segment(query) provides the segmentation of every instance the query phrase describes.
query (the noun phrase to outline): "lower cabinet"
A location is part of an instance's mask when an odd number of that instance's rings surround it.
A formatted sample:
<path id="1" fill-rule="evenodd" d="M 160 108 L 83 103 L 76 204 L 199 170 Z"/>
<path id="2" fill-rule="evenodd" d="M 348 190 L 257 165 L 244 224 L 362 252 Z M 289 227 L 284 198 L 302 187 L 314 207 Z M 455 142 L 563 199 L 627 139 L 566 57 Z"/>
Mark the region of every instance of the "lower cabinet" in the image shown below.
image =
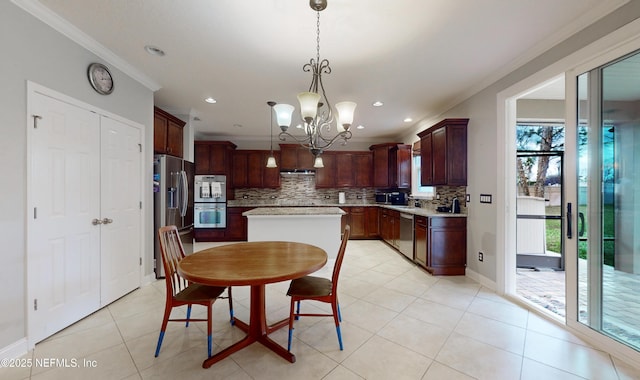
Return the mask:
<path id="1" fill-rule="evenodd" d="M 380 234 L 379 225 L 379 207 L 366 207 L 365 210 L 366 238 L 371 239 L 375 239 L 379 238 Z"/>
<path id="2" fill-rule="evenodd" d="M 397 211 L 386 209 L 382 209 L 380 212 L 380 235 L 382 239 L 396 249 L 399 249 L 400 225 L 400 213 Z"/>
<path id="3" fill-rule="evenodd" d="M 351 229 L 350 239 L 373 239 L 378 238 L 379 234 L 378 229 L 378 207 L 350 206 L 346 207 L 339 207 L 348 214 L 342 216 L 342 231 L 347 223 L 350 225 Z"/>
<path id="4" fill-rule="evenodd" d="M 466 266 L 466 218 L 462 217 L 421 217 L 419 216 L 415 218 L 415 224 L 414 243 L 416 262 L 425 268 L 434 275 L 464 275 Z"/>
<path id="5" fill-rule="evenodd" d="M 227 227 L 225 231 L 225 238 L 230 241 L 246 241 L 248 236 L 247 227 L 247 218 L 242 215 L 245 211 L 247 211 L 252 208 L 240 207 L 227 207 Z"/>

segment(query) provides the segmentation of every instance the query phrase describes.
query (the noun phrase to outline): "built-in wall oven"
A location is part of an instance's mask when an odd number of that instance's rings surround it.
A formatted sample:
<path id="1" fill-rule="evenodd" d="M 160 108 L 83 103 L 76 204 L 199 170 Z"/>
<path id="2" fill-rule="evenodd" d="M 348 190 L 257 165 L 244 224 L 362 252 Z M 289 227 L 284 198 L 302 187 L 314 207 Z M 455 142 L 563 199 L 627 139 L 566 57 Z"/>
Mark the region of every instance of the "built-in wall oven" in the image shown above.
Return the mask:
<path id="1" fill-rule="evenodd" d="M 194 196 L 195 200 L 194 207 L 194 228 L 226 228 L 226 210 L 227 206 L 226 201 L 226 176 L 222 175 L 196 175 L 194 182 Z"/>
<path id="2" fill-rule="evenodd" d="M 194 228 L 226 228 L 226 204 L 222 203 L 196 203 L 194 206 Z"/>

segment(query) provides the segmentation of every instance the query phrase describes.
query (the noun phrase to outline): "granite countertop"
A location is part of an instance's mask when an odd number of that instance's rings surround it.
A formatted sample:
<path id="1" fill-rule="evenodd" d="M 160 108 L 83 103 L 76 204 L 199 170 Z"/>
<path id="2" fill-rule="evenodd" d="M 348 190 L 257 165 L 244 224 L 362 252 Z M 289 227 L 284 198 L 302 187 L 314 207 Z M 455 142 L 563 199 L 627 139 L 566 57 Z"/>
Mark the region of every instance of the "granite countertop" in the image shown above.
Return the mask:
<path id="1" fill-rule="evenodd" d="M 456 214 L 445 212 L 439 212 L 434 209 L 436 208 L 424 208 L 408 206 L 382 205 L 378 205 L 381 207 L 405 213 L 422 216 L 431 217 L 467 217 L 467 213 L 460 213 Z"/>
<path id="2" fill-rule="evenodd" d="M 355 206 L 372 207 L 380 206 L 376 203 L 368 203 L 364 201 L 351 202 L 340 204 L 334 202 L 299 200 L 288 201 L 276 200 L 251 200 L 240 199 L 236 200 L 231 200 L 227 202 L 227 207 L 353 207 Z"/>
<path id="3" fill-rule="evenodd" d="M 244 216 L 278 216 L 301 215 L 343 215 L 347 213 L 338 207 L 259 207 L 254 209 L 247 211 L 242 214 Z"/>
<path id="4" fill-rule="evenodd" d="M 436 211 L 434 207 L 424 207 L 400 206 L 387 204 L 367 203 L 323 204 L 317 204 L 282 205 L 271 203 L 252 202 L 242 201 L 231 201 L 228 207 L 257 207 L 252 210 L 243 213 L 244 216 L 251 215 L 318 215 L 337 214 L 336 209 L 344 213 L 339 207 L 380 207 L 410 214 L 431 217 L 467 217 L 466 213 L 455 214 Z"/>

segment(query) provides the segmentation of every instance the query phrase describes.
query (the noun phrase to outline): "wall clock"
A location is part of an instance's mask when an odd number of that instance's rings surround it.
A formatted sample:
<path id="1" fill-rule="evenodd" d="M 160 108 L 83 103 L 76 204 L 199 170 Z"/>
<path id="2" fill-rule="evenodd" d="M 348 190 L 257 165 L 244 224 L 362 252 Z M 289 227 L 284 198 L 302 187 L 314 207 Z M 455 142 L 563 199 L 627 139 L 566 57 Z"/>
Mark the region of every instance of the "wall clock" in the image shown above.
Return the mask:
<path id="1" fill-rule="evenodd" d="M 93 88 L 99 93 L 103 95 L 107 95 L 112 93 L 114 86 L 113 79 L 111 74 L 106 66 L 100 63 L 91 63 L 88 68 L 88 78 Z"/>

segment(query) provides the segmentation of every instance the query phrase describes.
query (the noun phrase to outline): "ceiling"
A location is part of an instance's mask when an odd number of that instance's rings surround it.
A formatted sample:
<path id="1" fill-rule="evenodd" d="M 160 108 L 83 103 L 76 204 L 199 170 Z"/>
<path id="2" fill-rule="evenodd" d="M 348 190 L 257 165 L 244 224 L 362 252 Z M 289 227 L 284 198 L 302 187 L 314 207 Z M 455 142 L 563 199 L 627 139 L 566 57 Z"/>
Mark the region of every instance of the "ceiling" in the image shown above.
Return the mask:
<path id="1" fill-rule="evenodd" d="M 365 128 L 354 130 L 354 141 L 370 141 L 396 138 L 405 134 L 421 119 L 433 118 L 622 4 L 626 0 L 393 0 L 329 0 L 327 9 L 320 13 L 320 56 L 331 61 L 332 73 L 323 77 L 328 98 L 333 104 L 345 100 L 358 102 L 354 124 Z M 94 50 L 108 63 L 144 83 L 153 90 L 156 105 L 185 119 L 189 117 L 197 139 L 268 140 L 270 124 L 269 100 L 297 105 L 296 93 L 308 90 L 312 75 L 302 71 L 302 66 L 316 56 L 316 15 L 306 0 L 146 0 L 39 0 L 46 11 L 52 11 L 74 26 L 75 33 L 98 46 Z M 161 57 L 149 54 L 143 49 L 147 44 L 157 47 L 167 53 Z M 204 103 L 206 97 L 216 98 L 217 104 Z M 384 101 L 383 107 L 372 107 L 374 101 Z M 118 96 L 116 81 L 112 96 Z"/>

